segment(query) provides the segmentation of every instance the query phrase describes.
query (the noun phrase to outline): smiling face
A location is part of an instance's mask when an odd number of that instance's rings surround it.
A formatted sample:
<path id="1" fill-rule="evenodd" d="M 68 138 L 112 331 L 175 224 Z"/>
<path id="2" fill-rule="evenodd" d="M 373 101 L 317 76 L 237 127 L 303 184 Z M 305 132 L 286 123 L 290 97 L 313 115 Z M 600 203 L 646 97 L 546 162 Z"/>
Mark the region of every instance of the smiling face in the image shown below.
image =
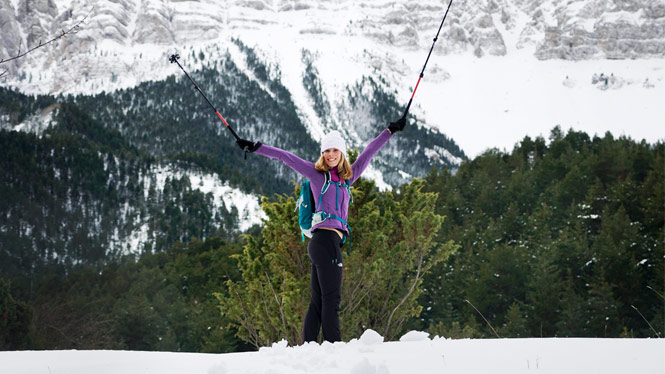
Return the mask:
<path id="1" fill-rule="evenodd" d="M 338 166 L 339 162 L 340 164 L 342 152 L 338 149 L 334 148 L 329 148 L 331 149 L 328 149 L 323 152 L 323 156 L 326 164 L 329 168 L 333 168 L 337 166 Z"/>

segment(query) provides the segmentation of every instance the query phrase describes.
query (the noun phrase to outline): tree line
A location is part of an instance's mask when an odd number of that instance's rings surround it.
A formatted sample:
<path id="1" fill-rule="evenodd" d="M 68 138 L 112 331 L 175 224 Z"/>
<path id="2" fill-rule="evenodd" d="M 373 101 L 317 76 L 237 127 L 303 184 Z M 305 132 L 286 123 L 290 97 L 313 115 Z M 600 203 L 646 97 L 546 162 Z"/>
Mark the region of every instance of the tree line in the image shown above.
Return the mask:
<path id="1" fill-rule="evenodd" d="M 0 350 L 38 349 L 95 349 L 209 352 L 230 352 L 248 349 L 247 345 L 235 337 L 235 331 L 226 329 L 220 321 L 219 311 L 212 295 L 226 279 L 235 279 L 239 275 L 230 257 L 241 250 L 239 244 L 215 238 L 203 241 L 194 239 L 186 244 L 177 243 L 165 251 L 145 254 L 138 259 L 130 256 L 114 260 L 102 266 L 78 265 L 65 272 L 62 267 L 43 274 L 35 280 L 32 293 L 27 294 L 18 277 L 8 280 L 0 279 Z"/>
<path id="2" fill-rule="evenodd" d="M 548 140 L 525 138 L 509 153 L 491 149 L 455 170 L 438 169 L 393 191 L 379 192 L 371 181 L 360 180 L 354 187 L 349 223 L 355 229 L 350 255 L 346 255 L 341 317 L 344 340 L 356 337 L 366 328 L 374 328 L 392 340 L 412 328 L 447 337 L 656 337 L 664 334 L 663 288 L 664 146 L 606 134 L 602 137 L 554 128 Z M 293 192 L 264 199 L 264 208 L 269 220 L 242 238 L 228 241 L 216 238 L 178 242 L 164 251 L 113 261 L 101 266 L 84 265 L 45 274 L 34 282 L 33 293 L 27 294 L 18 276 L 0 283 L 2 349 L 108 348 L 216 352 L 251 349 L 285 338 L 297 345 L 307 300 L 308 262 L 293 210 L 298 187 Z"/>
<path id="3" fill-rule="evenodd" d="M 615 138 L 611 133 L 591 138 L 585 133 L 572 130 L 565 134 L 557 127 L 552 130 L 549 139 L 525 137 L 510 153 L 490 150 L 473 160 L 463 164 L 455 174 L 445 170 L 435 170 L 425 178 L 427 191 L 438 191 L 437 212 L 447 217 L 440 232 L 440 240 L 452 240 L 461 246 L 447 263 L 439 265 L 425 280 L 424 312 L 416 326 L 447 336 L 486 337 L 496 336 L 479 313 L 485 316 L 501 337 L 555 336 L 634 337 L 662 337 L 664 329 L 663 271 L 664 267 L 664 144 L 637 142 L 625 137 Z"/>

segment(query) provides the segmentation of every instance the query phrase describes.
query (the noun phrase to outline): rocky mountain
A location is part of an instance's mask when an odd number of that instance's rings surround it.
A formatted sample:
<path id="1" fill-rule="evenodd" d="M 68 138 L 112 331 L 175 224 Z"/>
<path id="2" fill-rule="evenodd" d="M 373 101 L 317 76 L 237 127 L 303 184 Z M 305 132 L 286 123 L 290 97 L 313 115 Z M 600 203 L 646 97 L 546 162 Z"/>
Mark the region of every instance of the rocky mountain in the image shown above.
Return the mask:
<path id="1" fill-rule="evenodd" d="M 267 72 L 290 92 L 299 117 L 314 141 L 318 141 L 326 128 L 336 128 L 344 131 L 357 147 L 369 138 L 354 131 L 365 119 L 362 113 L 349 114 L 348 92 L 362 85 L 370 77 L 403 106 L 408 97 L 449 2 L 445 0 L 408 1 L 404 0 L 210 0 L 188 1 L 144 0 L 0 0 L 0 23 L 3 37 L 0 41 L 0 58 L 10 57 L 84 20 L 78 32 L 12 63 L 0 65 L 9 74 L 2 83 L 26 93 L 88 94 L 134 87 L 144 81 L 161 81 L 181 71 L 168 63 L 168 55 L 179 52 L 188 69 L 199 69 L 230 56 L 242 72 L 247 72 L 247 57 L 234 40 L 242 41 L 268 68 Z M 452 77 L 441 61 L 445 56 L 468 54 L 479 57 L 526 53 L 543 60 L 662 58 L 665 54 L 665 4 L 661 1 L 635 0 L 572 0 L 564 3 L 553 0 L 458 0 L 453 3 L 424 79 L 434 85 L 445 85 Z M 429 118 L 416 104 L 411 110 L 425 127 L 438 129 L 441 119 Z M 302 83 L 316 73 L 319 96 Z M 195 58 L 203 52 L 205 59 Z M 322 108 L 329 111 L 322 117 Z M 449 157 L 449 163 L 459 162 Z"/>
<path id="2" fill-rule="evenodd" d="M 180 46 L 192 43 L 218 42 L 220 37 L 229 34 L 241 35 L 255 31 L 264 33 L 266 46 L 276 35 L 269 32 L 280 28 L 284 34 L 290 30 L 324 40 L 337 36 L 347 39 L 360 38 L 371 40 L 378 45 L 410 49 L 421 49 L 428 46 L 448 3 L 444 0 L 434 0 L 414 2 L 403 0 L 375 0 L 355 1 L 333 0 L 211 0 L 196 1 L 134 0 L 109 1 L 89 0 L 1 0 L 0 5 L 0 24 L 3 28 L 2 48 L 3 56 L 12 56 L 20 47 L 24 50 L 86 16 L 85 26 L 77 36 L 45 52 L 36 60 L 45 59 L 48 66 L 65 53 L 71 56 L 88 53 L 94 46 L 108 41 L 129 49 L 153 45 Z M 618 1 L 604 0 L 574 0 L 563 3 L 552 0 L 457 0 L 454 4 L 437 49 L 438 53 L 455 53 L 461 51 L 472 51 L 476 54 L 505 55 L 508 48 L 533 46 L 535 55 L 543 59 L 559 58 L 580 59 L 596 57 L 623 58 L 662 56 L 665 51 L 664 32 L 665 4 L 659 1 L 637 0 Z"/>
<path id="3" fill-rule="evenodd" d="M 215 58 L 221 58 L 236 37 L 258 52 L 269 65 L 279 67 L 288 81 L 283 83 L 294 95 L 302 89 L 300 80 L 291 75 L 303 75 L 308 63 L 300 58 L 302 50 L 310 52 L 310 64 L 336 64 L 346 73 L 323 71 L 321 85 L 330 98 L 336 97 L 371 73 L 384 77 L 393 89 L 405 96 L 418 74 L 421 62 L 448 4 L 447 0 L 408 1 L 404 0 L 208 0 L 194 1 L 134 0 L 105 1 L 99 0 L 0 0 L 0 25 L 3 37 L 0 41 L 0 57 L 7 58 L 39 43 L 85 18 L 79 32 L 7 66 L 10 76 L 4 83 L 29 93 L 89 93 L 131 87 L 148 80 L 161 80 L 177 72 L 169 66 L 166 57 L 175 51 L 200 50 L 215 46 L 221 52 Z M 477 56 L 502 56 L 516 50 L 527 50 L 540 59 L 567 59 L 574 60 L 596 58 L 625 59 L 665 56 L 665 4 L 661 1 L 637 0 L 620 1 L 604 0 L 572 0 L 564 3 L 553 0 L 456 0 L 435 49 L 435 55 L 471 53 Z M 433 63 L 428 78 L 444 82 L 448 77 L 446 71 Z M 321 129 L 315 129 L 318 119 L 312 117 L 307 125 L 316 139 L 321 136 Z M 311 110 L 311 103 L 296 103 L 305 118 Z M 417 53 L 417 64 L 405 58 Z"/>

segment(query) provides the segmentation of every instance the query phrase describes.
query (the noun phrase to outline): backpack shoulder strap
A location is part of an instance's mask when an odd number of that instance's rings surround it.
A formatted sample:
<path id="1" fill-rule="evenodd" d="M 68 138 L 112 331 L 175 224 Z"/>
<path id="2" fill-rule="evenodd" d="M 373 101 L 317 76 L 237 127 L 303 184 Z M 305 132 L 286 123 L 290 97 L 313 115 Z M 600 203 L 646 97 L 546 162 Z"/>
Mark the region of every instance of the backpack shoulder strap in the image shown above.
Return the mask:
<path id="1" fill-rule="evenodd" d="M 350 179 L 346 179 L 345 181 L 347 190 L 349 194 L 349 198 L 350 198 L 349 204 L 353 203 L 353 196 L 351 192 L 351 184 Z"/>
<path id="2" fill-rule="evenodd" d="M 325 172 L 327 173 L 324 173 L 325 180 L 321 190 L 321 194 L 320 195 L 317 203 L 314 209 L 318 209 L 318 208 L 321 204 L 321 203 L 323 196 L 326 192 L 329 186 L 331 181 L 331 177 L 330 172 Z"/>

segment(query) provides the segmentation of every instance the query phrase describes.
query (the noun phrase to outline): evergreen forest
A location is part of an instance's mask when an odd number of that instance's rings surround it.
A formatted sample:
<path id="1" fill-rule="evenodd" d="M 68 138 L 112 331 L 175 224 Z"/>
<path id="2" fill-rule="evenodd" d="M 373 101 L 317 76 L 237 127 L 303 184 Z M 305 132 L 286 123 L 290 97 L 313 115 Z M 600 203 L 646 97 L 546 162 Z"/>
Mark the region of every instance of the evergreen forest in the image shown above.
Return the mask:
<path id="1" fill-rule="evenodd" d="M 354 242 L 346 259 L 342 319 L 344 340 L 358 337 L 363 328 L 372 328 L 394 339 L 412 328 L 451 338 L 530 337 L 660 337 L 664 334 L 663 255 L 665 145 L 651 144 L 609 134 L 600 137 L 554 128 L 548 139 L 525 137 L 510 153 L 492 150 L 462 164 L 454 173 L 443 167 L 390 192 L 379 192 L 371 181 L 361 180 L 354 187 L 350 223 L 355 229 Z M 308 282 L 306 244 L 300 241 L 293 209 L 298 188 L 263 201 L 269 220 L 245 235 L 226 238 L 221 232 L 206 239 L 177 240 L 165 250 L 93 263 L 73 263 L 66 267 L 40 268 L 39 275 L 4 271 L 0 285 L 0 348 L 5 349 L 128 349 L 209 352 L 228 352 L 253 349 L 286 337 L 296 344 L 306 305 Z M 253 307 L 249 318 L 242 316 L 243 305 Z"/>

